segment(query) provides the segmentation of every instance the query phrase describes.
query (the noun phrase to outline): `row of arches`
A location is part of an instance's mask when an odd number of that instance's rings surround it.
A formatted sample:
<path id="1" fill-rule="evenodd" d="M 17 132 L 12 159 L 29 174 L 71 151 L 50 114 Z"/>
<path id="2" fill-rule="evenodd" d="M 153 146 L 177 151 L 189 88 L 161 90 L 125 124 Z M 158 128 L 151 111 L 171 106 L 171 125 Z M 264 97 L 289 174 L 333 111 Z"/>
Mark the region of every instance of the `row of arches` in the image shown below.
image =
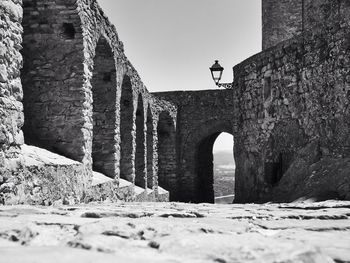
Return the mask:
<path id="1" fill-rule="evenodd" d="M 140 187 L 153 189 L 158 186 L 158 176 L 160 185 L 169 191 L 175 180 L 176 157 L 175 150 L 175 127 L 173 119 L 167 111 L 160 112 L 158 119 L 153 115 L 150 103 L 146 105 L 142 93 L 136 92 L 133 88 L 131 79 L 127 74 L 123 77 L 121 88 L 120 101 L 118 101 L 117 75 L 114 54 L 109 44 L 103 37 L 97 42 L 93 73 L 91 82 L 92 88 L 92 121 L 93 125 L 92 134 L 92 166 L 94 171 L 102 173 L 109 177 L 114 178 L 119 174 L 120 178 L 127 180 Z"/>
<path id="2" fill-rule="evenodd" d="M 129 77 L 120 78 L 124 72 L 118 72 L 131 68 L 123 57 L 118 38 L 113 29 L 101 24 L 92 24 L 87 27 L 82 27 L 77 10 L 74 5 L 69 17 L 59 11 L 55 13 L 39 10 L 40 16 L 47 18 L 44 23 L 55 29 L 47 33 L 47 30 L 39 31 L 30 27 L 32 20 L 31 11 L 38 11 L 38 7 L 30 1 L 25 1 L 24 16 L 24 47 L 23 51 L 24 67 L 22 74 L 24 93 L 24 107 L 25 119 L 24 134 L 26 142 L 49 150 L 92 167 L 94 171 L 100 172 L 111 178 L 119 176 L 144 188 L 153 188 L 159 185 L 172 193 L 183 186 L 178 187 L 180 163 L 181 139 L 176 138 L 174 120 L 167 112 L 154 111 L 142 94 L 133 87 Z M 51 53 L 53 48 L 61 50 L 54 57 Z M 54 18 L 58 15 L 63 17 L 58 22 Z M 100 37 L 95 46 L 96 37 Z M 114 52 L 120 52 L 120 56 Z"/>

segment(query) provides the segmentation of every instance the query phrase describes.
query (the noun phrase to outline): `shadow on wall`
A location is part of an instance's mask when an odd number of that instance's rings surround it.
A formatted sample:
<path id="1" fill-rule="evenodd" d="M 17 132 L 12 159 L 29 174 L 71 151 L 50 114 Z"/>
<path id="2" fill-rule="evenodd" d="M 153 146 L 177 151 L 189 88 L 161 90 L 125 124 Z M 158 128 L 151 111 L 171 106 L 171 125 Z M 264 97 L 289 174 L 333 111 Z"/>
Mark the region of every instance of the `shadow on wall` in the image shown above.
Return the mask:
<path id="1" fill-rule="evenodd" d="M 115 125 L 116 121 L 116 69 L 115 62 L 112 50 L 105 38 L 101 37 L 97 44 L 95 57 L 94 60 L 94 66 L 93 77 L 91 82 L 92 86 L 93 106 L 93 132 L 92 153 L 93 169 L 98 172 L 100 172 L 112 178 L 116 177 L 117 171 L 116 163 L 117 155 L 115 144 L 117 144 L 116 138 L 117 132 Z"/>
<path id="2" fill-rule="evenodd" d="M 350 158 L 341 158 L 330 155 L 325 155 L 322 150 L 322 142 L 315 140 L 307 145 L 296 153 L 295 157 L 292 163 L 277 185 L 273 188 L 271 192 L 266 195 L 263 201 L 284 202 L 290 202 L 304 200 L 320 201 L 331 200 L 350 200 L 350 183 L 349 178 L 350 162 Z"/>
<path id="3" fill-rule="evenodd" d="M 147 121 L 146 125 L 147 129 L 147 144 L 146 142 L 147 148 L 147 187 L 151 189 L 155 186 L 156 178 L 154 177 L 155 173 L 154 160 L 154 145 L 155 141 L 154 136 L 154 132 L 153 115 L 150 106 L 148 106 L 147 111 Z"/>
<path id="4" fill-rule="evenodd" d="M 265 148 L 265 162 L 264 167 L 265 181 L 269 187 L 273 187 L 277 185 L 280 181 L 294 160 L 297 152 L 304 146 L 307 141 L 306 136 L 304 132 L 301 128 L 297 120 L 291 120 L 287 122 L 283 121 L 278 123 L 272 131 L 272 134 Z"/>
<path id="5" fill-rule="evenodd" d="M 23 99 L 25 122 L 23 129 L 26 143 L 44 148 L 80 162 L 87 162 L 86 147 L 86 138 L 83 133 L 83 127 L 86 123 L 84 113 L 86 94 L 82 85 L 84 81 L 83 66 L 84 50 L 81 20 L 75 4 L 69 3 L 63 8 L 49 8 L 47 1 L 41 1 L 23 0 L 23 48 L 21 52 L 23 56 L 23 65 L 21 76 L 24 94 Z"/>
<path id="6" fill-rule="evenodd" d="M 172 201 L 177 194 L 173 189 L 178 189 L 177 185 L 176 170 L 176 138 L 175 127 L 172 119 L 168 112 L 160 112 L 159 119 L 157 128 L 158 142 L 158 178 L 160 187 L 164 188 L 170 192 L 170 200 Z"/>
<path id="7" fill-rule="evenodd" d="M 133 157 L 133 129 L 134 115 L 133 94 L 131 82 L 129 76 L 125 75 L 123 80 L 120 104 L 121 109 L 120 124 L 120 144 L 121 148 L 120 159 L 120 177 L 130 182 L 134 182 L 135 173 Z"/>
<path id="8" fill-rule="evenodd" d="M 145 155 L 146 157 L 145 148 L 145 136 L 144 105 L 143 101 L 142 96 L 143 95 L 139 94 L 136 115 L 136 143 L 135 166 L 135 184 L 140 187 L 145 188 L 146 188 L 146 174 Z"/>

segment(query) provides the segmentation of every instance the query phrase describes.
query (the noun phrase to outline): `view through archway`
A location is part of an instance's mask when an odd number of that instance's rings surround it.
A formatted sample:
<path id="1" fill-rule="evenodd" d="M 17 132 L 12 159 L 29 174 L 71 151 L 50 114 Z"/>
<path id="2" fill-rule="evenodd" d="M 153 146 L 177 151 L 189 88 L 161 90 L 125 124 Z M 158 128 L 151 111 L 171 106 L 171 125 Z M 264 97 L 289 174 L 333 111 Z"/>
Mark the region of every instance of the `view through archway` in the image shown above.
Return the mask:
<path id="1" fill-rule="evenodd" d="M 232 203 L 234 199 L 235 175 L 235 164 L 233 151 L 234 143 L 233 137 L 231 134 L 223 132 L 217 138 L 214 143 L 213 150 L 213 161 L 214 191 L 215 203 Z"/>

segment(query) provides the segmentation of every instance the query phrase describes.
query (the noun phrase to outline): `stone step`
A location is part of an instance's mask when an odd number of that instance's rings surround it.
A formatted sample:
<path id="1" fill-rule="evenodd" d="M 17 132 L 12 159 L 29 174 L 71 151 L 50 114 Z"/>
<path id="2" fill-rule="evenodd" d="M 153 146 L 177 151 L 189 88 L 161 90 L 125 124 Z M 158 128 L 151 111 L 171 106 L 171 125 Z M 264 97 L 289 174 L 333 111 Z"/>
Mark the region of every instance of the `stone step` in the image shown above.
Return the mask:
<path id="1" fill-rule="evenodd" d="M 43 149 L 37 147 L 26 145 L 22 145 L 19 159 L 14 160 L 13 164 L 8 166 L 6 170 L 1 173 L 2 178 L 0 186 L 0 196 L 2 196 L 0 203 L 9 204 L 26 204 L 41 205 L 64 204 L 72 204 L 79 203 L 84 201 L 84 194 L 89 184 L 89 172 L 83 164 Z"/>
<path id="2" fill-rule="evenodd" d="M 170 192 L 158 186 L 158 196 L 157 201 L 160 202 L 169 202 L 169 197 L 170 197 L 169 193 Z"/>
<path id="3" fill-rule="evenodd" d="M 225 196 L 215 197 L 215 203 L 220 204 L 232 204 L 234 200 L 234 195 L 229 195 Z"/>
<path id="4" fill-rule="evenodd" d="M 96 201 L 108 201 L 113 202 L 122 201 L 129 202 L 133 201 L 146 202 L 152 202 L 157 201 L 156 194 L 152 189 L 143 189 L 123 179 L 115 180 L 106 176 L 102 173 L 94 172 L 91 178 L 91 171 L 83 164 L 65 157 L 37 147 L 26 145 L 21 146 L 21 157 L 17 159 L 9 166 L 10 168 L 1 173 L 0 190 L 0 204 L 12 205 L 17 204 L 50 205 L 85 203 Z M 160 200 L 167 201 L 169 194 L 164 190 L 160 188 Z"/>
<path id="5" fill-rule="evenodd" d="M 119 187 L 118 185 L 118 181 L 108 177 L 103 174 L 94 171 L 93 174 L 92 183 L 88 193 L 88 201 L 105 201 L 107 200 L 112 202 L 121 201 L 134 201 L 135 197 L 134 196 L 134 189 L 133 184 L 123 179 L 119 179 Z"/>
<path id="6" fill-rule="evenodd" d="M 169 200 L 169 192 L 164 189 L 160 187 L 158 187 L 158 195 L 154 190 L 149 188 L 145 189 L 137 186 L 135 186 L 135 191 L 136 201 L 139 202 L 168 202 Z"/>

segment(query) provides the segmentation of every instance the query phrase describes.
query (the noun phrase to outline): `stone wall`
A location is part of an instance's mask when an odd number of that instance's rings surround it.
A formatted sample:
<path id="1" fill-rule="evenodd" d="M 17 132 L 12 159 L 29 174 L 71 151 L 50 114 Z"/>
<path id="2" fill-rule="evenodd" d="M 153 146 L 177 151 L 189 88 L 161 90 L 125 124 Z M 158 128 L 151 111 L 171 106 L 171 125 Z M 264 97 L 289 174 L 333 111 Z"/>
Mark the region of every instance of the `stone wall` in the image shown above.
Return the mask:
<path id="1" fill-rule="evenodd" d="M 326 27 L 332 27 L 335 31 L 339 25 L 335 20 L 341 21 L 345 21 L 349 20 L 350 12 L 349 13 L 350 6 L 349 2 L 345 0 L 336 1 L 320 0 L 262 0 L 262 48 L 264 50 L 276 45 L 281 42 L 292 38 L 300 34 L 304 31 L 317 30 L 315 31 L 321 30 Z"/>
<path id="2" fill-rule="evenodd" d="M 213 181 L 213 157 L 212 150 L 214 142 L 218 135 L 222 132 L 226 132 L 235 135 L 233 130 L 234 126 L 235 112 L 235 106 L 231 90 L 207 90 L 205 91 L 172 92 L 156 93 L 155 95 L 160 98 L 167 100 L 175 104 L 178 111 L 176 129 L 176 158 L 177 167 L 176 180 L 169 178 L 171 189 L 165 189 L 170 190 L 171 200 L 190 202 L 214 202 Z M 162 183 L 161 178 L 158 183 Z M 171 165 L 169 161 L 166 164 Z"/>
<path id="3" fill-rule="evenodd" d="M 1 171 L 0 176 L 0 204 L 5 204 L 9 205 L 20 204 L 45 205 L 60 204 L 74 204 L 84 202 L 91 180 L 86 168 L 83 164 L 36 147 L 26 145 L 22 145 L 20 161 L 16 167 L 7 167 L 6 171 Z"/>
<path id="4" fill-rule="evenodd" d="M 61 1 L 57 0 L 41 1 L 24 0 L 23 5 L 24 12 L 23 23 L 24 32 L 23 39 L 23 47 L 24 67 L 22 71 L 22 76 L 24 95 L 25 124 L 24 129 L 26 143 L 33 144 L 56 152 L 78 161 L 83 161 L 85 156 L 85 138 L 83 128 L 86 111 L 84 105 L 86 94 L 82 88 L 84 80 L 84 47 L 82 39 L 83 34 L 79 15 L 75 1 Z"/>
<path id="5" fill-rule="evenodd" d="M 92 159 L 93 170 L 99 172 L 103 173 L 111 177 L 115 177 L 116 163 L 115 137 L 116 109 L 117 105 L 116 98 L 116 74 L 115 63 L 112 51 L 107 42 L 104 38 L 101 38 L 97 44 L 94 62 L 94 73 L 91 81 L 92 87 L 93 116 L 92 117 L 93 126 Z"/>
<path id="6" fill-rule="evenodd" d="M 282 41 L 289 39 L 301 33 L 303 28 L 303 4 L 304 0 L 262 0 L 262 46 L 263 50 L 271 47 L 277 44 Z"/>
<path id="7" fill-rule="evenodd" d="M 159 120 L 157 124 L 157 137 L 158 141 L 157 145 L 158 159 L 158 179 L 159 185 L 169 191 L 170 191 L 170 196 L 173 201 L 176 197 L 176 190 L 178 186 L 178 180 L 176 172 L 177 171 L 176 152 L 176 128 L 175 130 L 176 125 L 170 115 L 166 112 L 162 112 L 159 116 Z"/>
<path id="8" fill-rule="evenodd" d="M 146 187 L 148 178 L 146 164 L 155 161 L 147 156 L 146 129 L 147 109 L 150 108 L 156 119 L 158 107 L 153 105 L 155 100 L 149 94 L 138 74 L 125 55 L 123 45 L 115 29 L 96 2 L 92 0 L 68 1 L 55 0 L 45 1 L 34 1 L 24 0 L 24 49 L 23 53 L 25 64 L 23 74 L 25 96 L 24 96 L 26 120 L 25 127 L 25 137 L 27 142 L 53 151 L 83 163 L 97 171 L 117 180 L 120 176 L 134 183 L 137 176 L 137 184 Z M 165 110 L 170 112 L 173 107 L 168 103 Z"/>
<path id="9" fill-rule="evenodd" d="M 123 193 L 130 194 L 131 186 L 136 184 L 137 200 L 167 199 L 169 194 L 158 186 L 170 191 L 171 201 L 214 202 L 212 148 L 217 136 L 222 132 L 232 133 L 235 141 L 234 153 L 236 165 L 235 198 L 236 202 L 271 201 L 290 201 L 301 196 L 323 195 L 349 199 L 350 183 L 343 170 L 349 166 L 350 144 L 349 99 L 350 81 L 349 77 L 350 45 L 349 37 L 350 5 L 347 0 L 263 1 L 263 39 L 265 51 L 254 56 L 234 67 L 234 90 L 218 90 L 156 93 L 150 94 L 124 53 L 124 49 L 116 31 L 95 0 L 23 0 L 23 52 L 24 66 L 22 71 L 23 95 L 21 89 L 20 69 L 22 64 L 21 49 L 21 1 L 3 0 L 0 4 L 0 121 L 0 193 L 2 199 L 16 200 L 15 196 L 41 203 L 52 203 L 58 200 L 72 199 L 74 203 L 83 200 L 93 178 L 93 169 L 109 177 L 108 185 L 95 184 L 91 196 L 106 196 L 104 190 L 113 193 L 121 178 L 129 181 Z M 25 115 L 24 137 L 26 142 L 49 150 L 69 158 L 62 163 L 47 164 L 44 160 L 40 166 L 26 165 L 21 129 L 23 124 L 22 95 Z M 48 191 L 45 187 L 49 181 L 53 182 Z M 64 189 L 64 198 L 60 197 L 60 189 Z"/>
<path id="10" fill-rule="evenodd" d="M 20 69 L 22 66 L 22 57 L 20 52 L 22 41 L 22 28 L 21 24 L 22 18 L 22 9 L 20 0 L 2 0 L 0 3 L 0 85 L 0 170 L 9 164 L 10 159 L 18 158 L 20 150 L 19 146 L 23 144 L 23 135 L 21 128 L 23 125 L 23 112 L 22 99 L 23 95 L 20 74 Z M 1 171 L 0 176 L 1 179 Z"/>
<path id="11" fill-rule="evenodd" d="M 159 186 L 169 192 L 170 198 L 172 200 L 176 200 L 177 180 L 176 152 L 177 148 L 176 134 L 177 128 L 178 108 L 175 103 L 157 97 L 152 94 L 150 97 L 152 101 L 149 106 L 148 117 L 153 116 L 152 121 L 152 125 L 149 117 L 147 121 L 147 127 L 154 130 L 147 130 L 147 141 L 153 141 L 153 144 L 147 144 L 147 153 L 152 154 L 146 156 L 147 162 L 147 174 L 148 178 L 147 183 L 154 188 L 157 198 L 162 198 L 167 195 L 165 191 L 158 192 Z M 153 178 L 150 177 L 152 173 Z"/>
<path id="12" fill-rule="evenodd" d="M 238 149 L 236 155 L 237 173 L 244 175 L 245 179 L 236 182 L 236 197 L 239 202 L 259 200 L 273 189 L 278 188 L 284 193 L 282 201 L 290 201 L 291 192 L 294 188 L 289 184 L 283 185 L 284 175 L 298 158 L 300 151 L 309 143 L 315 140 L 319 141 L 316 153 L 310 151 L 309 155 L 317 156 L 318 160 L 325 158 L 348 158 L 350 153 L 349 118 L 349 96 L 350 84 L 348 63 L 350 59 L 349 41 L 348 36 L 350 31 L 349 20 L 337 15 L 340 9 L 323 9 L 328 20 L 327 24 L 315 30 L 306 31 L 301 35 L 281 43 L 274 48 L 258 54 L 234 67 L 235 81 L 234 96 L 238 101 L 239 114 L 237 119 L 239 139 L 235 145 Z M 312 170 L 304 173 L 302 179 L 292 178 L 287 180 L 296 182 L 302 185 L 306 179 L 312 177 Z M 336 1 L 342 6 L 349 6 L 345 1 Z M 333 188 L 337 188 L 338 182 L 332 181 Z M 323 1 L 331 5 L 335 1 Z M 288 173 L 293 178 L 293 170 Z M 332 176 L 331 172 L 323 176 Z M 310 164 L 303 169 L 308 169 Z"/>
<path id="13" fill-rule="evenodd" d="M 305 0 L 304 17 L 305 30 L 321 31 L 326 28 L 334 31 L 338 30 L 340 26 L 344 27 L 343 26 L 348 23 L 350 16 L 350 5 L 349 1 L 345 0 L 329 1 L 331 0 Z"/>
<path id="14" fill-rule="evenodd" d="M 48 187 L 52 197 L 34 198 L 36 203 L 54 202 L 58 197 L 57 189 L 62 188 L 69 195 L 67 186 L 71 183 L 73 199 L 78 202 L 87 194 L 95 175 L 92 170 L 102 173 L 111 178 L 106 187 L 93 183 L 100 196 L 105 196 L 104 192 L 99 190 L 106 188 L 112 194 L 114 186 L 118 186 L 120 176 L 141 188 L 132 194 L 128 183 L 126 195 L 141 193 L 139 199 L 155 200 L 156 197 L 167 198 L 168 194 L 165 190 L 158 191 L 158 170 L 157 125 L 160 114 L 166 112 L 175 124 L 176 108 L 171 103 L 160 100 L 150 94 L 124 53 L 123 43 L 119 39 L 116 29 L 109 21 L 95 0 L 48 0 L 33 0 L 15 1 L 1 1 L 0 47 L 0 83 L 1 87 L 0 115 L 1 121 L 0 132 L 0 194 L 8 203 L 15 199 L 16 193 L 20 196 L 24 187 L 26 193 L 33 191 L 30 174 L 43 185 L 49 177 L 56 182 Z M 70 165 L 51 165 L 44 162 L 39 168 L 30 166 L 25 163 L 26 153 L 20 147 L 23 142 L 23 135 L 21 131 L 23 120 L 22 97 L 23 97 L 25 118 L 24 135 L 26 143 L 37 146 L 76 161 Z M 23 36 L 23 66 L 22 72 L 23 96 L 20 76 L 22 57 L 19 52 Z M 62 185 L 58 187 L 57 181 L 62 175 Z M 129 196 L 128 200 L 135 200 L 135 196 Z"/>

